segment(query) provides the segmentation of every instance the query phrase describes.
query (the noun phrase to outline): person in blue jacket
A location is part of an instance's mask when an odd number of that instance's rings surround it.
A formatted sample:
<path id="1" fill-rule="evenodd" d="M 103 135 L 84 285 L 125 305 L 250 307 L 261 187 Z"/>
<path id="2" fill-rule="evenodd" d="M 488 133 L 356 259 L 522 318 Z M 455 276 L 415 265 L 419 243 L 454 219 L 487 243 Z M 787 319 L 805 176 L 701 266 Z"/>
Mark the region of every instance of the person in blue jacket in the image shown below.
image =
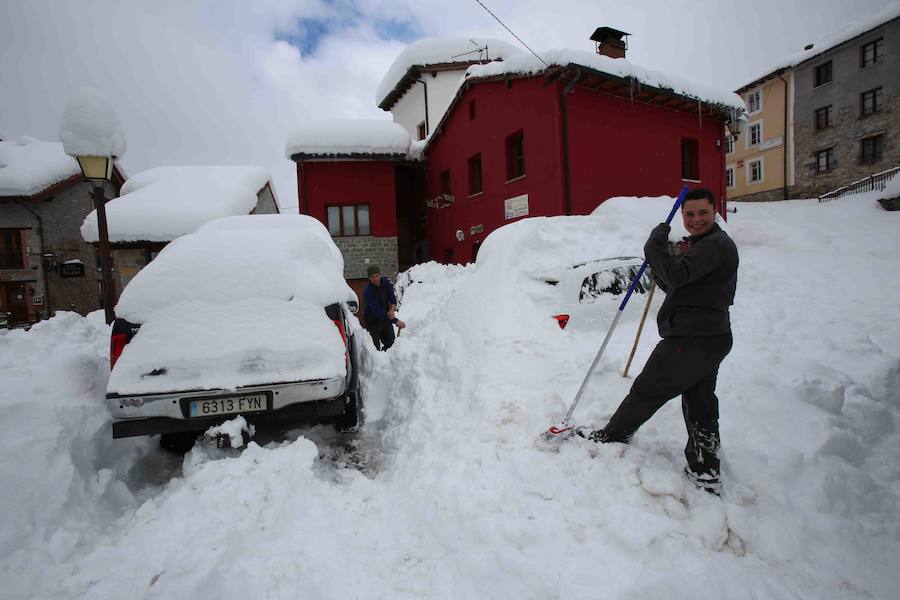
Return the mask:
<path id="1" fill-rule="evenodd" d="M 376 349 L 385 351 L 393 345 L 395 338 L 393 325 L 397 325 L 399 331 L 405 328 L 406 324 L 395 316 L 397 300 L 392 282 L 386 277 L 382 277 L 378 266 L 370 265 L 367 269 L 369 282 L 364 289 L 363 294 L 365 304 L 364 319 L 364 325 L 372 337 Z"/>

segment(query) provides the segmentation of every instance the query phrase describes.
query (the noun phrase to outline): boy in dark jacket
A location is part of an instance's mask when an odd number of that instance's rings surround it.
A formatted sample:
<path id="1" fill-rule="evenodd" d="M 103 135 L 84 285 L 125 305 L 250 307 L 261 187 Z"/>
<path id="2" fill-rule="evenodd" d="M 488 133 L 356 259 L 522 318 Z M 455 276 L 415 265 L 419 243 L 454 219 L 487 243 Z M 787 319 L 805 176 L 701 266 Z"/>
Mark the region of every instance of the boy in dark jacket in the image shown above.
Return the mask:
<path id="1" fill-rule="evenodd" d="M 379 267 L 371 264 L 367 269 L 369 282 L 364 289 L 363 293 L 365 305 L 364 318 L 364 325 L 372 337 L 376 349 L 385 351 L 393 345 L 395 339 L 393 325 L 397 324 L 398 330 L 405 328 L 405 323 L 394 316 L 397 301 L 393 285 L 388 278 L 381 276 Z"/>
<path id="2" fill-rule="evenodd" d="M 733 346 L 728 307 L 733 303 L 737 280 L 738 254 L 734 241 L 715 223 L 715 197 L 708 189 L 696 189 L 686 194 L 682 207 L 683 222 L 690 235 L 687 250 L 682 254 L 671 255 L 668 251 L 669 225 L 661 224 L 653 229 L 645 245 L 644 251 L 658 284 L 667 294 L 657 316 L 660 340 L 627 395 L 606 426 L 586 436 L 597 443 L 620 442 L 627 443 L 638 428 L 671 398 L 681 395 L 683 414 L 689 436 L 685 450 L 688 465 L 686 473 L 699 487 L 718 494 L 720 486 L 718 403 L 715 390 L 719 365 Z"/>

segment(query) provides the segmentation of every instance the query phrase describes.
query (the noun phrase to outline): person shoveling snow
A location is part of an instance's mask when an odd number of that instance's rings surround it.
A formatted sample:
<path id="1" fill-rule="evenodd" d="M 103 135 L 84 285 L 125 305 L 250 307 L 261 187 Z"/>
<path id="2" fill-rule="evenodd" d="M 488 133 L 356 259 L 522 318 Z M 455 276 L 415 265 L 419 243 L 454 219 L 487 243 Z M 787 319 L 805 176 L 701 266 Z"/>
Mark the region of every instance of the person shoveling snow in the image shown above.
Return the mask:
<path id="1" fill-rule="evenodd" d="M 606 426 L 593 431 L 579 430 L 578 434 L 597 443 L 628 442 L 640 426 L 668 401 L 680 394 L 688 438 L 685 453 L 688 464 L 686 472 L 693 482 L 707 491 L 718 492 L 720 488 L 718 405 L 715 389 L 719 365 L 732 348 L 729 308 L 733 303 L 737 281 L 738 253 L 734 242 L 715 222 L 715 196 L 705 188 L 686 193 L 682 208 L 684 225 L 690 235 L 687 250 L 682 254 L 668 253 L 669 224 L 661 224 L 653 229 L 644 247 L 645 255 L 660 288 L 667 293 L 657 318 L 659 333 L 662 338 L 653 351 L 642 372 L 635 380 L 629 392 Z"/>

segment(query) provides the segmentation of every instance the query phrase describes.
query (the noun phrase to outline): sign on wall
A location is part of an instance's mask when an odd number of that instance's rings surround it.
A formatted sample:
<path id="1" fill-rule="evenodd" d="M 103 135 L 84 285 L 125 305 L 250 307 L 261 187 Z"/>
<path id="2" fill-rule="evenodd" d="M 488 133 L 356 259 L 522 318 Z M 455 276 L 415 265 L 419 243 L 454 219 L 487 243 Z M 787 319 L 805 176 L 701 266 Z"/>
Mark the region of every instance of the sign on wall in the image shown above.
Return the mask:
<path id="1" fill-rule="evenodd" d="M 80 262 L 66 262 L 59 265 L 59 275 L 64 278 L 81 277 L 85 276 L 84 264 Z"/>
<path id="2" fill-rule="evenodd" d="M 759 144 L 759 150 L 762 151 L 780 146 L 783 142 L 783 138 L 779 136 L 780 137 L 773 138 Z"/>
<path id="3" fill-rule="evenodd" d="M 529 215 L 528 196 L 529 195 L 525 194 L 512 198 L 506 199 L 504 203 L 505 215 L 506 220 Z"/>
<path id="4" fill-rule="evenodd" d="M 32 296 L 32 305 L 36 306 L 43 305 L 44 303 L 44 298 L 41 294 L 40 296 Z"/>

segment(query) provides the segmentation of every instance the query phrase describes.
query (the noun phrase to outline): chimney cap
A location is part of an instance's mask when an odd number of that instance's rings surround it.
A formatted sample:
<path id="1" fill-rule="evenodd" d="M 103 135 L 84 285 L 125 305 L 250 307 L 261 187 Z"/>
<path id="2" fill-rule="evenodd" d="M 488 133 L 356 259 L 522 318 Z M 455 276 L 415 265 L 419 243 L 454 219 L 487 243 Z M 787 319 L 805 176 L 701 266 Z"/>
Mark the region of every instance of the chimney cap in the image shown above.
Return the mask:
<path id="1" fill-rule="evenodd" d="M 632 34 L 609 27 L 598 27 L 590 38 L 590 39 L 599 43 L 602 43 L 610 40 L 621 41 L 623 36 L 627 36 Z"/>

